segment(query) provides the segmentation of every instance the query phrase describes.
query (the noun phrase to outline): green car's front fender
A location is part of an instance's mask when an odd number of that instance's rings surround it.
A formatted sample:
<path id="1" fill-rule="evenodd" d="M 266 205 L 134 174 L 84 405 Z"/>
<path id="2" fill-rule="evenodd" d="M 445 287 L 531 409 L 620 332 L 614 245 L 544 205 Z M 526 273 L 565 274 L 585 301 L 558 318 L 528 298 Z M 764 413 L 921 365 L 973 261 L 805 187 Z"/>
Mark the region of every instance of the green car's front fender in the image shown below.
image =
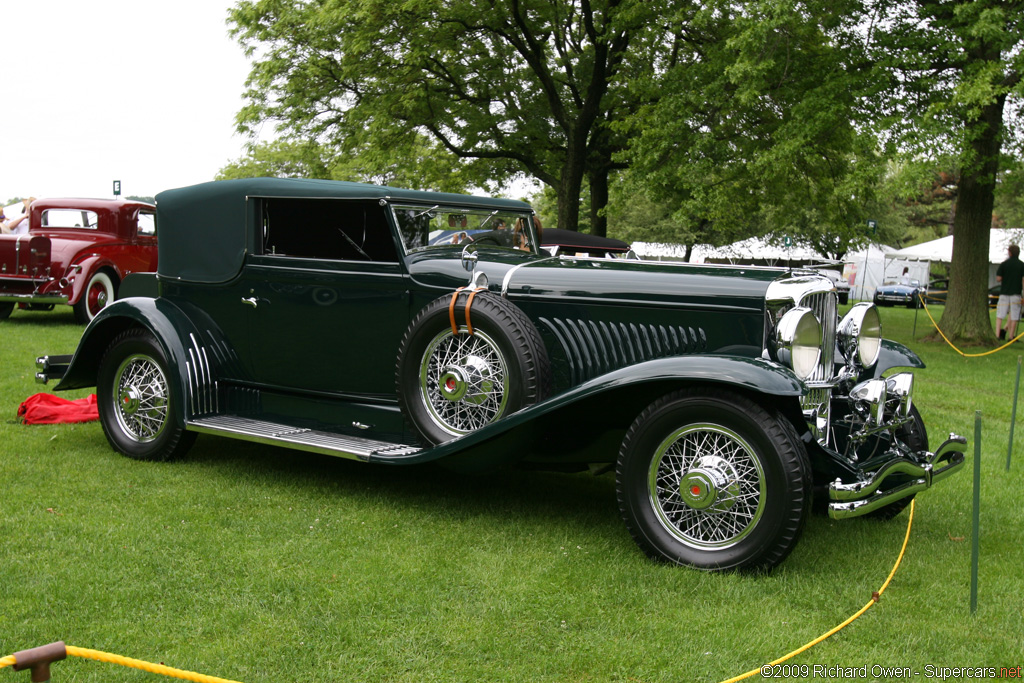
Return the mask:
<path id="1" fill-rule="evenodd" d="M 693 355 L 657 359 L 633 365 L 600 376 L 567 391 L 525 408 L 499 421 L 459 438 L 413 454 L 394 457 L 373 457 L 371 461 L 401 464 L 441 460 L 462 470 L 486 469 L 506 463 L 537 457 L 544 460 L 543 446 L 554 438 L 566 436 L 594 442 L 606 434 L 614 437 L 624 432 L 645 407 L 674 390 L 694 385 L 715 386 L 742 392 L 790 415 L 799 410 L 798 399 L 807 389 L 790 370 L 776 363 L 762 359 L 715 355 Z M 588 462 L 613 462 L 618 446 L 613 437 L 614 452 L 592 453 Z M 558 460 L 556 449 L 550 453 L 550 459 Z"/>

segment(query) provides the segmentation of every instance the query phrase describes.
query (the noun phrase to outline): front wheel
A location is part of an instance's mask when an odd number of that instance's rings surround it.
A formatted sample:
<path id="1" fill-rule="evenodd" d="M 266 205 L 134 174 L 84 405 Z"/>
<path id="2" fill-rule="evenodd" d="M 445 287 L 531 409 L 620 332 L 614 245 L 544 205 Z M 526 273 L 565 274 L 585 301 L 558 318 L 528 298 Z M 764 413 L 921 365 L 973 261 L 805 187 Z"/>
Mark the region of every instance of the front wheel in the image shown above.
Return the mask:
<path id="1" fill-rule="evenodd" d="M 97 399 L 101 424 L 108 441 L 115 450 L 133 459 L 163 461 L 183 455 L 194 442 L 195 434 L 185 430 L 175 408 L 175 386 L 163 350 L 148 331 L 133 328 L 115 338 L 100 363 L 97 388 Z"/>
<path id="2" fill-rule="evenodd" d="M 14 308 L 14 304 L 9 302 L 0 302 L 0 320 L 4 320 L 10 316 Z"/>
<path id="3" fill-rule="evenodd" d="M 88 324 L 107 305 L 115 300 L 116 294 L 116 286 L 111 276 L 106 271 L 96 271 L 91 277 L 78 302 L 74 304 L 73 308 L 76 320 L 81 324 Z"/>
<path id="4" fill-rule="evenodd" d="M 689 389 L 672 393 L 653 403 L 634 421 L 622 444 L 616 470 L 618 498 L 621 514 L 635 541 L 649 557 L 709 570 L 738 569 L 766 569 L 777 565 L 789 554 L 801 533 L 810 502 L 810 469 L 805 451 L 786 419 L 742 395 L 718 389 Z"/>

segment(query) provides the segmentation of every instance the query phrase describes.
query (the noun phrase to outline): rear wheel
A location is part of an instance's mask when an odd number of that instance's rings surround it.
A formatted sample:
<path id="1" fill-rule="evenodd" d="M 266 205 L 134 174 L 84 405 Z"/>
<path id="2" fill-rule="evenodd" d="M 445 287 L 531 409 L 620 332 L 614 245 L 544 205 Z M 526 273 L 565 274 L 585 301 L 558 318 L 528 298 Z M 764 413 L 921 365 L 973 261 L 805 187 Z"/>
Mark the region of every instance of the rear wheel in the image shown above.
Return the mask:
<path id="1" fill-rule="evenodd" d="M 806 453 L 784 418 L 743 396 L 719 389 L 688 389 L 671 394 L 653 403 L 634 421 L 623 442 L 616 467 L 618 500 L 623 519 L 640 548 L 652 558 L 710 570 L 770 568 L 780 563 L 792 550 L 802 530 L 809 506 L 810 470 Z"/>
<path id="2" fill-rule="evenodd" d="M 0 320 L 6 319 L 10 316 L 12 312 L 14 307 L 13 303 L 4 302 L 0 302 Z"/>
<path id="3" fill-rule="evenodd" d="M 101 423 L 108 441 L 115 450 L 134 459 L 164 461 L 183 455 L 195 440 L 195 433 L 184 431 L 183 422 L 175 408 L 175 386 L 162 348 L 148 331 L 133 328 L 115 338 L 100 363 L 97 388 L 97 400 Z"/>
<path id="4" fill-rule="evenodd" d="M 76 319 L 79 323 L 87 324 L 107 305 L 115 300 L 116 294 L 116 286 L 112 277 L 106 271 L 96 271 L 91 277 L 80 299 L 73 307 Z"/>

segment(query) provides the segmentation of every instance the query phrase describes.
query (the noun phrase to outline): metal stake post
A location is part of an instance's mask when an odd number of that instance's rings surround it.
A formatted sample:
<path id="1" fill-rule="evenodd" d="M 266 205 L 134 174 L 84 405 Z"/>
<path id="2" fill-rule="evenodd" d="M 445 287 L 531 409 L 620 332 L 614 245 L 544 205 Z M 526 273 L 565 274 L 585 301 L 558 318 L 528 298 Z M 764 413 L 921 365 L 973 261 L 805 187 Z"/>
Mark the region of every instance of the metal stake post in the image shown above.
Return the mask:
<path id="1" fill-rule="evenodd" d="M 981 411 L 976 411 L 975 422 L 975 442 L 973 496 L 971 571 L 970 602 L 970 610 L 973 615 L 977 609 L 978 573 L 980 537 L 980 488 L 981 466 Z"/>
<path id="2" fill-rule="evenodd" d="M 1009 435 L 1009 442 L 1006 463 L 1006 471 L 1009 473 L 1014 440 L 1014 431 L 1017 407 L 1022 361 L 1022 357 L 1018 355 L 1017 369 L 1012 412 L 1011 417 L 1011 421 Z"/>

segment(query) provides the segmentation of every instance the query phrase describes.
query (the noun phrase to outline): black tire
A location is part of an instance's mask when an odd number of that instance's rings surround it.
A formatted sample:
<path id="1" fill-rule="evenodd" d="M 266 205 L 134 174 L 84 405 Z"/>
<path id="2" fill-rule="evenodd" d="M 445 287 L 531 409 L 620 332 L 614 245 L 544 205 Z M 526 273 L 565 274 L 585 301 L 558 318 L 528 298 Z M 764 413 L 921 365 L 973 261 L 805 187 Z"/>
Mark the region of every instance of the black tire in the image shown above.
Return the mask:
<path id="1" fill-rule="evenodd" d="M 915 405 L 911 405 L 910 411 L 911 421 L 901 426 L 897 431 L 897 435 L 900 440 L 914 451 L 928 450 L 928 438 L 926 428 L 923 420 Z M 863 517 L 882 520 L 889 520 L 894 518 L 910 505 L 915 496 L 912 495 L 894 502 L 867 514 Z M 896 486 L 905 483 L 906 479 L 894 478 L 893 485 Z"/>
<path id="2" fill-rule="evenodd" d="M 108 441 L 115 450 L 129 457 L 140 460 L 163 461 L 174 459 L 184 454 L 195 441 L 195 433 L 184 431 L 183 421 L 175 409 L 175 393 L 177 389 L 163 350 L 147 330 L 136 328 L 124 332 L 114 339 L 100 362 L 97 389 L 97 401 L 102 427 Z"/>
<path id="3" fill-rule="evenodd" d="M 0 320 L 7 319 L 11 314 L 14 308 L 14 302 L 0 302 Z"/>
<path id="4" fill-rule="evenodd" d="M 454 312 L 459 334 L 453 334 L 449 313 L 450 295 L 439 298 L 427 305 L 414 319 L 405 333 L 398 356 L 396 379 L 399 402 L 404 415 L 425 443 L 438 444 L 473 431 L 546 397 L 550 388 L 550 362 L 536 327 L 520 309 L 496 295 L 482 290 L 473 297 L 469 317 L 472 335 L 466 320 L 467 292 L 460 293 Z"/>
<path id="5" fill-rule="evenodd" d="M 81 324 L 88 324 L 107 305 L 115 300 L 118 283 L 116 277 L 104 270 L 100 270 L 92 274 L 86 287 L 78 301 L 73 306 L 76 321 Z"/>
<path id="6" fill-rule="evenodd" d="M 844 305 L 848 304 L 849 300 L 849 293 L 843 293 L 838 295 L 838 301 L 840 305 Z"/>
<path id="7" fill-rule="evenodd" d="M 744 396 L 720 389 L 694 388 L 675 392 L 657 400 L 637 417 L 623 441 L 616 468 L 618 501 L 622 516 L 634 540 L 649 557 L 708 570 L 741 569 L 768 569 L 779 564 L 794 547 L 808 515 L 811 490 L 810 467 L 805 449 L 785 418 Z"/>

